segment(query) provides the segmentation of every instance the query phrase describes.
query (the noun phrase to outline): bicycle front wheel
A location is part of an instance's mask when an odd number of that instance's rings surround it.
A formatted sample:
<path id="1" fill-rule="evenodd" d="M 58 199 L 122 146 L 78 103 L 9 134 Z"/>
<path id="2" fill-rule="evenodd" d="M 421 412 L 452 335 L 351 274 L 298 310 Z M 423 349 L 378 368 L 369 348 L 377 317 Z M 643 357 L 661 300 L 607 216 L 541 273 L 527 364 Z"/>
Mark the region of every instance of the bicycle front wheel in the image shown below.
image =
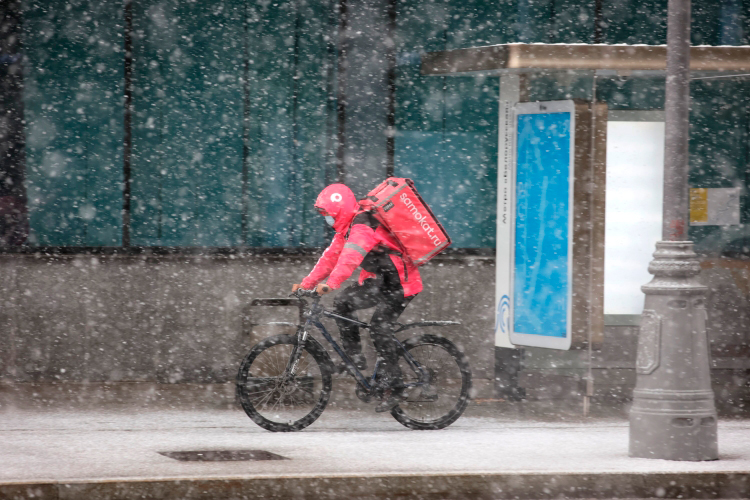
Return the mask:
<path id="1" fill-rule="evenodd" d="M 237 396 L 246 414 L 257 424 L 266 430 L 278 432 L 298 431 L 308 426 L 319 417 L 327 405 L 332 388 L 331 365 L 329 356 L 316 340 L 309 336 L 300 355 L 294 375 L 290 376 L 287 367 L 292 354 L 297 346 L 297 336 L 279 335 L 266 339 L 258 344 L 250 351 L 241 364 L 237 378 Z"/>
<path id="2" fill-rule="evenodd" d="M 411 356 L 429 375 L 429 384 L 407 389 L 408 398 L 393 409 L 391 413 L 394 418 L 408 428 L 422 430 L 432 430 L 445 428 L 457 420 L 467 408 L 471 386 L 471 372 L 465 355 L 449 340 L 435 335 L 426 334 L 411 338 L 404 343 L 405 348 Z M 402 357 L 400 362 L 405 384 L 420 383 L 420 378 Z"/>

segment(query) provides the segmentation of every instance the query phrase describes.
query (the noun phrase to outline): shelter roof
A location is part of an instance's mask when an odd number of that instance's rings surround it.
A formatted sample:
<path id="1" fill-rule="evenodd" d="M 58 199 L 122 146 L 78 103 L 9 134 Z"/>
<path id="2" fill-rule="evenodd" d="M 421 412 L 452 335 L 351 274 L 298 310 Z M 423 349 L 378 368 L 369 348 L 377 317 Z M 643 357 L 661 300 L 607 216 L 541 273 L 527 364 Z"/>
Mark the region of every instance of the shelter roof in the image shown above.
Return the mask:
<path id="1" fill-rule="evenodd" d="M 606 70 L 625 73 L 635 71 L 662 72 L 666 70 L 666 45 L 640 45 L 572 44 L 536 44 L 512 43 L 426 53 L 422 58 L 421 73 L 427 75 L 452 75 L 478 73 L 541 72 L 566 70 L 575 71 L 589 71 Z M 692 46 L 691 51 L 691 72 L 750 72 L 750 46 Z"/>

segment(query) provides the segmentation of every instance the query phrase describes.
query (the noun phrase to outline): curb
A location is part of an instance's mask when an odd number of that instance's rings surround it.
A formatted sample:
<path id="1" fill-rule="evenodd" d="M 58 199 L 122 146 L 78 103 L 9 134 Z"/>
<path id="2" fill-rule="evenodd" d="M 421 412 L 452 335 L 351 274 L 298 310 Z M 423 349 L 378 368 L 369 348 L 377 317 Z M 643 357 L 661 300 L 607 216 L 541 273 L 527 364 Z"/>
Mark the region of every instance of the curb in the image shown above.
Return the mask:
<path id="1" fill-rule="evenodd" d="M 246 478 L 123 480 L 66 482 L 0 483 L 0 500 L 17 500 L 33 498 L 37 500 L 80 500 L 169 499 L 200 500 L 217 498 L 242 500 L 265 499 L 303 499 L 332 500 L 356 498 L 361 499 L 383 499 L 388 498 L 424 500 L 453 499 L 492 500 L 508 498 L 538 499 L 581 498 L 596 499 L 637 498 L 748 498 L 750 494 L 750 473 L 711 473 L 667 473 L 499 474 L 380 475 L 340 476 L 299 476 Z"/>

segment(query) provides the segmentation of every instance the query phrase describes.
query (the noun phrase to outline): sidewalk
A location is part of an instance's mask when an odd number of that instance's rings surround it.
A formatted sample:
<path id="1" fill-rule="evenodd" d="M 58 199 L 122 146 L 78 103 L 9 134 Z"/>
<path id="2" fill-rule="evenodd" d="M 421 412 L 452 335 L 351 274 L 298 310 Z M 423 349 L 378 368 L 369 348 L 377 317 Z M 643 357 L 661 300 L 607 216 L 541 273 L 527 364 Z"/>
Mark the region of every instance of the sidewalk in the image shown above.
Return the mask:
<path id="1" fill-rule="evenodd" d="M 239 410 L 61 410 L 6 410 L 0 413 L 0 498 L 83 499 L 106 498 L 453 498 L 633 498 L 637 497 L 740 498 L 750 494 L 750 421 L 720 421 L 719 429 L 721 460 L 713 462 L 676 462 L 628 458 L 628 424 L 621 418 L 586 419 L 575 417 L 518 420 L 517 413 L 509 416 L 502 405 L 472 405 L 454 425 L 442 431 L 410 431 L 389 417 L 365 410 L 328 409 L 310 428 L 298 433 L 271 433 L 258 428 Z M 288 460 L 219 462 L 182 462 L 160 455 L 159 451 L 262 450 L 280 455 Z"/>

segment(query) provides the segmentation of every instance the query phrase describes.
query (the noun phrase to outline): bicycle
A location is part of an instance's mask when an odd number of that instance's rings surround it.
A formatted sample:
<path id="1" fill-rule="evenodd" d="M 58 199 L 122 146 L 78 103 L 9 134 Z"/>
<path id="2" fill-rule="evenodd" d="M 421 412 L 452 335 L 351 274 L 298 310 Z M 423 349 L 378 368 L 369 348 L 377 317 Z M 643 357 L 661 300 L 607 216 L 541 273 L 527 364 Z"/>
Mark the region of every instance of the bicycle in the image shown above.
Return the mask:
<path id="1" fill-rule="evenodd" d="M 370 328 L 367 323 L 338 315 L 325 309 L 320 303 L 321 296 L 314 291 L 299 289 L 291 295 L 299 300 L 301 324 L 281 323 L 298 327 L 295 335 L 283 334 L 269 337 L 255 345 L 243 359 L 238 372 L 236 384 L 237 397 L 246 414 L 258 425 L 266 430 L 278 432 L 300 431 L 310 425 L 322 414 L 330 398 L 334 366 L 328 351 L 311 334 L 312 327 L 317 328 L 341 359 L 347 372 L 356 379 L 355 395 L 365 403 L 383 398 L 387 388 L 380 383 L 383 379 L 379 371 L 381 361 L 376 362 L 372 376 L 367 377 L 359 371 L 352 360 L 332 337 L 320 320 L 321 316 L 351 322 L 362 328 Z M 471 374 L 466 357 L 451 341 L 437 335 L 422 334 L 397 343 L 403 351 L 400 360 L 407 398 L 391 410 L 391 415 L 406 427 L 419 430 L 432 430 L 445 428 L 457 420 L 467 407 L 471 385 Z M 418 327 L 459 325 L 453 321 L 425 321 L 411 324 L 398 324 L 393 334 Z M 291 305 L 284 299 L 255 299 L 262 305 Z M 313 298 L 312 304 L 308 307 L 305 298 Z"/>

